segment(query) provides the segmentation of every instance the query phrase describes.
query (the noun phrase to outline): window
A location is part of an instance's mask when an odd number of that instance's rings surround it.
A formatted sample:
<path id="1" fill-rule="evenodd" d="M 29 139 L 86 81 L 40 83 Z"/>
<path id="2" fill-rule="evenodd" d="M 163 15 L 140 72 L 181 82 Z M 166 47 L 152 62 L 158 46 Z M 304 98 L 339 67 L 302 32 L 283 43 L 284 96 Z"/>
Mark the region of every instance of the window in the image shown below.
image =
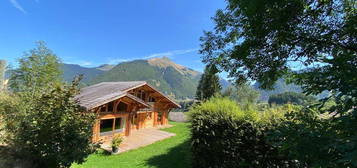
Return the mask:
<path id="1" fill-rule="evenodd" d="M 143 100 L 146 100 L 146 94 L 144 90 L 139 90 L 136 95 L 136 97 L 137 97 Z"/>
<path id="2" fill-rule="evenodd" d="M 143 100 L 146 100 L 146 93 L 143 91 L 140 98 Z"/>
<path id="3" fill-rule="evenodd" d="M 103 136 L 112 135 L 112 133 L 116 133 L 123 132 L 125 127 L 126 122 L 124 117 L 120 117 L 113 119 L 109 119 L 101 120 L 100 123 L 100 136 Z M 115 121 L 115 126 L 114 123 L 114 119 Z M 114 129 L 113 131 L 113 127 L 114 125 Z"/>
<path id="4" fill-rule="evenodd" d="M 154 98 L 150 96 L 149 98 L 149 102 L 155 102 L 155 98 Z"/>
<path id="5" fill-rule="evenodd" d="M 114 132 L 116 133 L 121 132 L 123 132 L 125 127 L 126 121 L 127 120 L 123 117 L 119 117 L 121 118 L 116 118 L 115 121 L 115 128 Z"/>
<path id="6" fill-rule="evenodd" d="M 141 97 L 141 92 L 143 91 L 139 90 L 140 91 L 136 92 L 136 97 L 142 98 Z"/>
<path id="7" fill-rule="evenodd" d="M 151 120 L 152 116 L 152 113 L 146 113 L 146 119 Z"/>
<path id="8" fill-rule="evenodd" d="M 131 122 L 132 125 L 137 125 L 137 114 L 136 114 L 132 117 Z"/>
<path id="9" fill-rule="evenodd" d="M 117 107 L 117 111 L 120 112 L 126 112 L 127 111 L 128 105 L 126 103 L 120 102 Z"/>
<path id="10" fill-rule="evenodd" d="M 123 128 L 122 127 L 122 123 L 121 125 L 122 119 L 123 118 L 116 118 L 115 123 L 115 130 Z"/>
<path id="11" fill-rule="evenodd" d="M 108 112 L 113 112 L 113 111 L 114 107 L 113 109 L 114 105 L 114 102 L 109 102 L 108 105 Z"/>
<path id="12" fill-rule="evenodd" d="M 100 112 L 106 112 L 106 106 L 104 105 L 100 107 Z"/>
<path id="13" fill-rule="evenodd" d="M 104 119 L 106 120 L 101 120 L 100 123 L 100 132 L 102 136 L 102 132 L 103 133 L 111 132 L 113 128 L 113 126 L 114 120 L 112 119 Z"/>

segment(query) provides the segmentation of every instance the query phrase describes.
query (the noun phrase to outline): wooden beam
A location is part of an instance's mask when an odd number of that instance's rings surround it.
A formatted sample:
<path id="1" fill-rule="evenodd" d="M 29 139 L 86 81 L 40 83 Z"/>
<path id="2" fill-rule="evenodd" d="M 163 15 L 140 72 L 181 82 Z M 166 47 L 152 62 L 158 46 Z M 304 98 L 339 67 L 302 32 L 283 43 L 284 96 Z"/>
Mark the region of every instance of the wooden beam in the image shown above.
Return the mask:
<path id="1" fill-rule="evenodd" d="M 119 117 L 124 117 L 129 115 L 129 113 L 119 113 L 117 114 L 104 114 L 99 116 L 99 119 L 103 120 L 104 119 L 111 119 Z"/>
<path id="2" fill-rule="evenodd" d="M 112 131 L 112 135 L 114 138 L 114 134 L 115 126 L 116 118 L 113 119 Z"/>

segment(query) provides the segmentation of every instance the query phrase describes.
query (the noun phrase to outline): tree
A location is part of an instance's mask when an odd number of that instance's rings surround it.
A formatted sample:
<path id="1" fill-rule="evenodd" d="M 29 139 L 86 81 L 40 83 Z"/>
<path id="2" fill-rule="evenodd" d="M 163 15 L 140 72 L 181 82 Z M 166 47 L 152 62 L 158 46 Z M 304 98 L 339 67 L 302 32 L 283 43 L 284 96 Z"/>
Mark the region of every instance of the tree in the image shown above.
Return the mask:
<path id="1" fill-rule="evenodd" d="M 231 86 L 226 89 L 222 94 L 224 96 L 230 97 L 232 99 L 242 104 L 253 104 L 257 103 L 258 99 L 260 95 L 258 91 L 253 88 L 252 87 L 252 86 L 247 83 L 242 85 L 236 86 Z"/>
<path id="2" fill-rule="evenodd" d="M 251 1 L 235 0 L 229 0 L 227 6 L 226 10 L 218 10 L 214 19 L 216 25 L 214 31 L 205 33 L 201 40 L 202 41 L 200 53 L 204 54 L 204 62 L 216 65 L 220 69 L 229 72 L 230 76 L 235 78 L 241 83 L 245 83 L 247 79 L 257 80 L 263 88 L 270 88 L 276 80 L 288 72 L 291 68 L 301 66 L 308 67 L 315 65 L 315 68 L 309 68 L 312 72 L 320 72 L 313 76 L 304 75 L 309 72 L 303 73 L 301 79 L 308 79 L 319 76 L 324 71 L 333 71 L 340 74 L 343 70 L 352 70 L 345 72 L 352 76 L 356 69 L 356 53 L 357 49 L 356 44 L 356 32 L 354 28 L 356 25 L 356 5 L 354 1 L 346 0 L 329 0 L 325 1 L 311 0 L 284 1 L 284 0 L 265 1 L 255 0 Z M 320 87 L 311 86 L 311 83 L 301 82 L 308 84 L 304 87 L 312 92 L 319 92 Z M 319 81 L 324 84 L 322 89 L 336 89 L 331 86 L 330 81 Z M 356 81 L 345 79 L 346 85 L 351 86 Z M 330 74 L 331 77 L 342 78 L 336 75 Z M 294 63 L 293 67 L 290 63 Z"/>
<path id="3" fill-rule="evenodd" d="M 306 95 L 302 93 L 292 92 L 283 92 L 285 93 L 271 95 L 269 98 L 268 102 L 271 106 L 271 104 L 275 104 L 279 105 L 291 103 L 291 104 L 302 105 L 308 105 L 314 103 L 316 103 L 316 98 L 312 96 L 306 96 Z"/>
<path id="4" fill-rule="evenodd" d="M 60 83 L 62 80 L 62 72 L 60 69 L 61 64 L 58 57 L 47 47 L 45 42 L 39 41 L 36 48 L 26 52 L 23 58 L 19 59 L 19 68 L 14 70 L 11 74 L 10 81 L 10 88 L 17 92 L 23 92 L 27 91 L 34 92 L 37 90 L 41 90 L 50 87 L 55 83 Z"/>
<path id="5" fill-rule="evenodd" d="M 200 52 L 204 55 L 204 62 L 216 65 L 218 69 L 229 72 L 230 77 L 234 77 L 238 83 L 244 83 L 249 80 L 254 80 L 260 82 L 262 88 L 271 88 L 276 80 L 287 75 L 290 81 L 302 86 L 303 91 L 307 94 L 319 94 L 326 90 L 333 94 L 321 103 L 331 98 L 335 99 L 336 104 L 327 111 L 339 116 L 320 121 L 325 124 L 313 124 L 313 118 L 297 116 L 295 121 L 306 122 L 300 125 L 296 123 L 303 132 L 314 132 L 314 136 L 290 136 L 298 138 L 285 141 L 288 155 L 292 156 L 302 161 L 306 161 L 310 166 L 339 167 L 357 167 L 356 151 L 357 153 L 357 145 L 352 142 L 357 138 L 357 134 L 353 130 L 357 129 L 357 110 L 356 106 L 357 102 L 357 54 L 357 29 L 356 1 L 350 0 L 296 0 L 292 1 L 278 0 L 267 1 L 255 0 L 248 1 L 242 0 L 227 0 L 227 6 L 225 10 L 218 10 L 214 18 L 215 24 L 214 31 L 205 32 L 205 34 L 201 39 L 202 43 Z M 307 148 L 309 155 L 293 150 L 298 148 L 289 148 L 301 142 L 310 141 L 306 138 L 316 138 L 314 142 L 323 141 L 322 137 L 326 137 L 330 143 L 328 146 L 322 146 L 317 142 L 315 148 Z M 330 155 L 324 158 L 318 156 L 324 152 Z M 318 130 L 324 130 L 327 132 L 311 131 L 305 131 L 314 128 Z M 304 112 L 310 112 L 316 110 L 307 108 Z M 317 110 L 321 113 L 328 112 L 324 110 Z M 301 69 L 295 72 L 296 67 Z"/>
<path id="6" fill-rule="evenodd" d="M 217 75 L 217 71 L 216 67 L 212 65 L 207 65 L 204 71 L 204 74 L 202 75 L 197 88 L 196 94 L 196 98 L 199 100 L 206 100 L 210 98 L 221 91 L 221 86 L 219 82 L 219 76 Z"/>
<path id="7" fill-rule="evenodd" d="M 3 89 L 5 80 L 5 75 L 6 65 L 6 61 L 4 60 L 0 60 L 0 91 Z"/>
<path id="8" fill-rule="evenodd" d="M 62 86 L 57 86 L 45 92 L 31 101 L 29 100 L 35 98 L 31 95 L 22 93 L 20 94 L 9 95 L 0 100 L 0 113 L 3 117 L 5 124 L 6 137 L 4 137 L 7 144 L 17 151 L 17 155 L 28 160 L 32 161 L 34 167 L 46 167 L 50 168 L 65 167 L 70 167 L 73 162 L 82 163 L 87 156 L 93 152 L 91 144 L 92 126 L 94 123 L 94 114 L 83 112 L 73 97 L 79 93 L 77 79 L 73 84 Z"/>
<path id="9" fill-rule="evenodd" d="M 51 168 L 66 167 L 70 167 L 73 162 L 82 163 L 87 156 L 92 152 L 91 136 L 95 117 L 94 114 L 85 112 L 81 109 L 74 97 L 79 93 L 78 87 L 80 78 L 74 80 L 72 84 L 63 84 L 60 80 L 59 60 L 41 41 L 36 49 L 31 50 L 30 54 L 19 60 L 19 67 L 12 76 L 12 88 L 14 92 L 5 93 L 0 99 L 0 114 L 4 123 L 4 127 L 6 134 L 2 138 L 6 140 L 6 144 L 15 150 L 17 156 L 32 161 L 34 167 L 46 167 Z"/>

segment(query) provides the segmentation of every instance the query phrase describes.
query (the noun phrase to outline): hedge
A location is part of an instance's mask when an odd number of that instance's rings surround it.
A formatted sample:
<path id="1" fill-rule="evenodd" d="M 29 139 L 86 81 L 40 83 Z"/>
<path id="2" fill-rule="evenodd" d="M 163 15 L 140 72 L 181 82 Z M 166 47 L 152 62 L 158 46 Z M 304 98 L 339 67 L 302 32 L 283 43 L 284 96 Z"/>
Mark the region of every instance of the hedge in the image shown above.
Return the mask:
<path id="1" fill-rule="evenodd" d="M 261 114 L 254 110 L 245 110 L 239 107 L 235 102 L 230 100 L 227 98 L 215 97 L 199 105 L 194 106 L 190 111 L 192 139 L 193 167 L 198 168 L 267 168 L 298 167 L 297 163 L 279 154 L 278 149 L 267 142 L 267 134 L 277 120 L 273 122 L 268 122 L 270 118 L 276 118 L 278 116 L 274 114 L 269 118 L 266 113 Z"/>

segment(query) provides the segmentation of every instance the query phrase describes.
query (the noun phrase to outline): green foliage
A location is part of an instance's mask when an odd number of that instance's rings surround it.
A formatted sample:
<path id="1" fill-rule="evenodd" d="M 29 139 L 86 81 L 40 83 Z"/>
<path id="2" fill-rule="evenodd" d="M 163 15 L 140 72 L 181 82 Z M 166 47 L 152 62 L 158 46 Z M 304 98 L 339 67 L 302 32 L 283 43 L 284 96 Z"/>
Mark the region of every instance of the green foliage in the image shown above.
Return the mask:
<path id="1" fill-rule="evenodd" d="M 260 95 L 259 92 L 254 89 L 248 84 L 244 84 L 235 87 L 233 86 L 227 88 L 222 94 L 224 96 L 226 96 L 240 103 L 241 104 L 253 104 L 257 103 L 258 99 Z"/>
<path id="2" fill-rule="evenodd" d="M 315 0 L 309 1 L 304 0 L 288 1 L 281 0 L 267 1 L 254 0 L 249 2 L 242 0 L 232 0 L 227 2 L 227 8 L 224 10 L 218 10 L 214 18 L 215 26 L 214 31 L 208 32 L 201 38 L 202 44 L 202 48 L 200 52 L 205 55 L 204 61 L 208 63 L 215 64 L 225 71 L 230 72 L 231 77 L 236 77 L 240 83 L 244 83 L 249 79 L 258 80 L 263 88 L 268 88 L 272 86 L 276 80 L 288 71 L 290 63 L 301 63 L 302 66 L 319 65 L 325 67 L 334 67 L 338 69 L 347 68 L 356 68 L 351 67 L 354 63 L 356 50 L 357 52 L 355 37 L 357 32 L 352 28 L 356 26 L 356 3 L 350 0 L 322 1 Z M 331 62 L 342 62 L 347 63 L 339 68 Z M 328 79 L 324 82 L 330 82 Z M 321 78 L 314 78 L 322 80 Z"/>
<path id="3" fill-rule="evenodd" d="M 78 87 L 80 79 L 79 77 L 70 84 L 65 84 L 61 83 L 59 66 L 60 64 L 58 58 L 45 46 L 43 42 L 39 42 L 37 48 L 32 50 L 24 57 L 19 60 L 19 69 L 14 70 L 11 77 L 11 85 L 14 92 L 8 93 L 0 97 L 0 115 L 3 120 L 5 133 L 2 137 L 9 148 L 13 149 L 17 156 L 26 160 L 31 160 L 35 167 L 46 167 L 51 168 L 64 167 L 68 167 L 74 162 L 82 163 L 92 150 L 91 144 L 92 128 L 95 118 L 94 114 L 85 112 L 81 109 L 74 97 L 79 93 Z"/>
<path id="4" fill-rule="evenodd" d="M 219 81 L 220 81 L 219 77 L 217 74 L 218 71 L 217 70 L 215 66 L 211 65 L 207 65 L 204 71 L 204 74 L 202 75 L 197 87 L 196 95 L 196 99 L 199 100 L 206 100 L 210 98 L 216 94 L 220 93 L 220 92 L 222 88 Z"/>
<path id="5" fill-rule="evenodd" d="M 190 112 L 191 119 L 191 123 L 193 163 L 193 167 L 220 167 L 224 168 L 257 167 L 263 168 L 270 167 L 291 167 L 298 166 L 298 163 L 294 162 L 278 152 L 278 148 L 271 145 L 267 142 L 267 131 L 273 128 L 272 126 L 279 122 L 284 113 L 283 110 L 290 110 L 285 108 L 275 109 L 275 113 L 268 111 L 259 114 L 256 110 L 252 109 L 248 110 L 240 107 L 233 101 L 227 98 L 215 97 L 207 101 L 193 107 Z"/>
<path id="6" fill-rule="evenodd" d="M 0 100 L 0 113 L 4 120 L 6 134 L 5 138 L 6 142 L 11 148 L 15 149 L 17 154 L 22 157 L 33 161 L 35 167 L 69 167 L 72 162 L 83 162 L 87 155 L 92 152 L 91 147 L 92 126 L 94 122 L 94 115 L 92 114 L 83 112 L 73 97 L 80 91 L 77 89 L 78 81 L 71 85 L 61 86 L 56 86 L 49 90 L 43 91 L 41 95 L 35 97 L 28 92 L 24 92 L 16 94 L 12 94 Z"/>
<path id="7" fill-rule="evenodd" d="M 112 147 L 119 147 L 123 140 L 123 138 L 119 135 L 117 135 L 113 137 L 112 142 Z"/>
<path id="8" fill-rule="evenodd" d="M 306 96 L 306 95 L 302 93 L 290 92 L 285 92 L 285 93 L 273 95 L 270 96 L 268 102 L 271 106 L 271 104 L 275 104 L 279 105 L 291 103 L 291 104 L 302 105 L 310 105 L 313 103 L 317 103 L 317 99 L 311 96 Z"/>
<path id="9" fill-rule="evenodd" d="M 322 100 L 319 108 L 311 108 L 304 111 L 303 115 L 295 119 L 296 123 L 290 122 L 283 127 L 287 130 L 280 133 L 282 151 L 289 151 L 291 156 L 310 167 L 357 167 L 357 144 L 351 143 L 356 141 L 357 117 L 357 94 L 356 90 L 357 84 L 357 55 L 356 40 L 357 32 L 355 28 L 357 24 L 356 2 L 349 0 L 329 0 L 325 1 L 313 0 L 308 1 L 304 0 L 289 1 L 279 0 L 268 1 L 254 0 L 249 1 L 239 0 L 229 0 L 225 10 L 218 10 L 214 19 L 216 25 L 213 32 L 205 32 L 205 36 L 201 38 L 202 42 L 201 52 L 204 56 L 204 62 L 217 65 L 220 70 L 226 71 L 240 83 L 244 83 L 248 80 L 254 80 L 260 83 L 261 88 L 272 88 L 273 84 L 280 78 L 286 76 L 289 81 L 301 86 L 306 95 L 317 95 L 326 91 L 333 93 L 327 98 Z M 317 117 L 307 117 L 314 111 L 321 113 L 329 112 L 333 115 L 323 120 L 314 119 Z M 328 109 L 324 108 L 323 103 L 330 99 L 334 99 L 335 105 Z M 292 71 L 296 67 L 301 67 L 301 71 Z M 284 137 L 292 137 L 285 141 Z M 308 147 L 303 146 L 306 141 Z M 296 135 L 294 130 L 298 130 Z"/>
<path id="10" fill-rule="evenodd" d="M 10 85 L 11 89 L 17 92 L 25 92 L 27 91 L 32 92 L 36 92 L 36 90 L 40 90 L 45 88 L 52 87 L 51 84 L 54 83 L 61 83 L 61 76 L 60 63 L 58 58 L 51 50 L 47 48 L 45 42 L 39 41 L 36 48 L 31 50 L 25 54 L 23 58 L 19 59 L 19 68 L 12 71 L 10 81 Z"/>
<path id="11" fill-rule="evenodd" d="M 333 122 L 329 119 L 325 119 L 320 117 L 317 110 L 305 108 L 297 113 L 288 113 L 286 116 L 287 119 L 279 124 L 269 135 L 270 141 L 273 145 L 279 148 L 281 153 L 285 155 L 305 163 L 309 167 L 353 167 L 357 167 L 356 156 L 356 147 L 355 142 L 357 135 L 353 129 L 356 128 L 356 122 L 349 117 L 343 117 L 346 121 L 337 123 Z"/>

